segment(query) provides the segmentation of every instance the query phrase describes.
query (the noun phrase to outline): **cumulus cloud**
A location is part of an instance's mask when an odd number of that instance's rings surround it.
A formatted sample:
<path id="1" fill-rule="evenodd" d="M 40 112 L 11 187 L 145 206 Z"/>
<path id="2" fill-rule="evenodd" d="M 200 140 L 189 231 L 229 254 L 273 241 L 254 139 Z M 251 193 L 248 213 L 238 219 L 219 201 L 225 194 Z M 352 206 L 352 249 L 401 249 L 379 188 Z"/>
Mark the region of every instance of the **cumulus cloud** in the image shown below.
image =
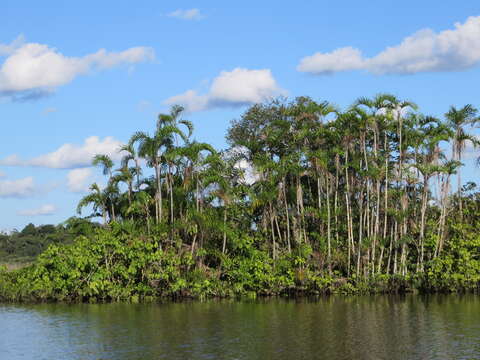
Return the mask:
<path id="1" fill-rule="evenodd" d="M 67 177 L 67 185 L 70 191 L 75 192 L 85 192 L 88 188 L 87 180 L 89 179 L 92 174 L 92 168 L 78 168 L 80 169 L 75 169 L 68 172 Z"/>
<path id="2" fill-rule="evenodd" d="M 479 146 L 475 144 L 468 140 L 467 139 L 465 146 L 462 156 L 462 160 L 480 159 L 480 155 Z M 480 136 L 476 135 L 478 136 L 474 136 L 475 139 L 480 142 Z M 450 153 L 451 153 L 451 148 L 447 146 L 446 151 Z"/>
<path id="3" fill-rule="evenodd" d="M 3 56 L 11 54 L 14 50 L 20 47 L 25 43 L 25 39 L 23 35 L 20 35 L 9 44 L 1 44 L 0 42 L 0 56 Z"/>
<path id="4" fill-rule="evenodd" d="M 17 156 L 19 155 L 12 154 L 14 155 L 10 155 L 0 160 L 0 165 L 13 166 L 25 165 L 23 164 L 24 162 Z"/>
<path id="5" fill-rule="evenodd" d="M 30 216 L 47 215 L 51 215 L 55 213 L 56 212 L 56 208 L 54 205 L 50 204 L 46 204 L 37 208 L 24 210 L 18 212 L 18 215 L 25 216 Z"/>
<path id="6" fill-rule="evenodd" d="M 340 48 L 330 53 L 317 53 L 311 56 L 308 56 L 302 59 L 300 65 L 298 66 L 298 70 L 304 72 L 309 72 L 321 74 L 327 74 L 342 71 L 362 68 L 364 64 L 364 60 L 359 50 L 351 47 L 347 47 L 343 48 Z"/>
<path id="7" fill-rule="evenodd" d="M 92 136 L 85 139 L 83 145 L 70 144 L 68 143 L 61 146 L 55 151 L 30 159 L 26 160 L 21 159 L 18 155 L 12 155 L 0 160 L 0 165 L 15 166 L 32 166 L 52 168 L 63 169 L 70 169 L 90 166 L 94 156 L 98 154 L 104 154 L 108 155 L 114 160 L 120 160 L 122 154 L 118 152 L 122 143 L 112 137 L 105 137 L 103 140 L 97 136 Z"/>
<path id="8" fill-rule="evenodd" d="M 203 18 L 204 18 L 199 9 L 195 8 L 191 8 L 193 9 L 188 9 L 182 10 L 184 9 L 178 9 L 168 14 L 167 15 L 167 16 L 177 18 L 184 20 L 199 20 Z"/>
<path id="9" fill-rule="evenodd" d="M 209 100 L 209 95 L 202 95 L 198 94 L 195 90 L 189 90 L 184 93 L 177 95 L 171 97 L 165 101 L 165 104 L 171 105 L 175 104 L 179 104 L 185 107 L 187 111 L 191 111 L 192 112 L 205 110 L 210 107 Z"/>
<path id="10" fill-rule="evenodd" d="M 251 185 L 258 181 L 260 179 L 260 175 L 259 174 L 254 167 L 252 163 L 245 159 L 240 159 L 235 165 L 235 167 L 243 171 L 242 181 L 246 184 Z"/>
<path id="11" fill-rule="evenodd" d="M 253 164 L 250 159 L 251 157 L 250 151 L 246 147 L 242 146 L 236 146 L 227 150 L 226 155 L 230 160 L 235 159 L 235 163 L 234 167 L 238 169 L 242 172 L 240 181 L 245 184 L 251 185 L 260 180 L 260 174 L 255 168 Z"/>
<path id="12" fill-rule="evenodd" d="M 27 177 L 22 179 L 12 180 L 0 180 L 0 198 L 19 198 L 31 196 L 35 193 L 36 188 L 32 177 Z"/>
<path id="13" fill-rule="evenodd" d="M 480 62 L 480 16 L 468 18 L 464 23 L 456 23 L 454 29 L 446 30 L 437 33 L 430 29 L 423 29 L 406 38 L 398 45 L 387 48 L 375 56 L 370 58 L 362 56 L 361 51 L 351 47 L 340 48 L 328 53 L 318 52 L 301 60 L 296 70 L 319 75 L 350 70 L 364 70 L 376 74 L 411 74 L 425 72 L 459 71 L 477 66 Z"/>
<path id="14" fill-rule="evenodd" d="M 59 87 L 72 81 L 78 76 L 97 70 L 102 70 L 125 64 L 133 64 L 154 60 L 154 52 L 152 48 L 146 47 L 133 47 L 120 52 L 111 52 L 101 49 L 94 53 L 79 57 L 69 57 L 62 54 L 56 49 L 44 44 L 34 43 L 25 43 L 22 37 L 7 45 L 0 43 L 0 56 L 7 57 L 0 66 L 0 96 L 8 96 L 14 99 L 27 99 L 32 97 L 43 96 L 53 92 Z"/>
<path id="15" fill-rule="evenodd" d="M 164 102 L 169 105 L 178 104 L 185 106 L 188 111 L 199 111 L 219 107 L 236 107 L 255 103 L 259 103 L 273 97 L 286 94 L 287 92 L 279 87 L 270 70 L 269 69 L 251 70 L 243 68 L 237 68 L 231 71 L 222 71 L 213 81 L 207 94 L 200 94 L 194 90 L 189 90 L 182 94 L 174 96 Z"/>

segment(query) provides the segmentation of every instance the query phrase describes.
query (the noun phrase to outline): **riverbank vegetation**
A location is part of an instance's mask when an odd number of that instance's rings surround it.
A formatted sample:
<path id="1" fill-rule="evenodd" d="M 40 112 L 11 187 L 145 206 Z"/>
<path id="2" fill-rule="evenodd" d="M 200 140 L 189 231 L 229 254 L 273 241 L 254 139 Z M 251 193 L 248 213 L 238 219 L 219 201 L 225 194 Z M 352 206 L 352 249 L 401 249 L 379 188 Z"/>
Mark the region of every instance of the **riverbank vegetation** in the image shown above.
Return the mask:
<path id="1" fill-rule="evenodd" d="M 69 244 L 80 235 L 85 235 L 92 234 L 95 227 L 95 224 L 86 219 L 72 217 L 64 223 L 56 226 L 52 225 L 46 225 L 36 226 L 30 223 L 20 231 L 14 230 L 10 233 L 0 233 L 0 265 L 5 264 L 9 264 L 13 267 L 19 268 L 34 262 L 37 256 L 45 250 L 52 244 Z"/>
<path id="2" fill-rule="evenodd" d="M 331 104 L 302 97 L 290 102 L 282 99 L 252 106 L 238 119 L 232 122 L 227 135 L 229 149 L 217 152 L 210 144 L 194 141 L 192 123 L 183 119 L 183 109 L 175 105 L 169 114 L 160 114 L 154 132 L 136 132 L 120 150 L 123 158 L 119 167 L 106 155 L 98 154 L 92 164 L 101 167 L 106 177 L 106 186 L 92 185 L 89 193 L 78 204 L 78 212 L 93 210 L 86 219 L 77 219 L 84 229 L 70 244 L 52 242 L 32 265 L 16 271 L 0 270 L 0 296 L 5 300 L 73 300 L 77 301 L 146 300 L 161 297 L 211 297 L 370 292 L 441 291 L 479 291 L 480 284 L 480 193 L 474 183 L 463 184 L 461 180 L 462 162 L 467 146 L 475 147 L 478 141 L 470 132 L 479 120 L 474 106 L 450 107 L 441 119 L 419 113 L 416 105 L 387 94 L 381 94 L 373 98 L 360 98 L 349 108 L 341 111 Z M 87 218 L 101 218 L 102 225 L 89 222 Z"/>

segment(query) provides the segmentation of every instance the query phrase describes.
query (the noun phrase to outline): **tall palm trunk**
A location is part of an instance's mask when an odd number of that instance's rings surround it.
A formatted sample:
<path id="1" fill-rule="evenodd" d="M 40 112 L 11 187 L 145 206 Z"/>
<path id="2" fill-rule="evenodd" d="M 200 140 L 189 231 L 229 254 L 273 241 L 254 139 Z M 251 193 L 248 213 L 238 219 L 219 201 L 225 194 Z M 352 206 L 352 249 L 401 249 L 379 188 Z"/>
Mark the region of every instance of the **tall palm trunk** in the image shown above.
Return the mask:
<path id="1" fill-rule="evenodd" d="M 226 204 L 224 204 L 223 224 L 223 236 L 222 253 L 225 254 L 226 252 L 226 246 L 227 238 L 226 229 L 227 215 L 227 211 Z"/>
<path id="2" fill-rule="evenodd" d="M 163 208 L 162 202 L 161 181 L 160 179 L 161 175 L 160 170 L 160 166 L 157 162 L 153 165 L 155 166 L 156 180 L 156 188 L 157 186 L 156 193 L 156 220 L 157 224 L 161 222 L 162 216 L 162 206 Z"/>
<path id="3" fill-rule="evenodd" d="M 348 269 L 347 274 L 350 275 L 350 270 L 351 256 L 354 251 L 353 244 L 353 232 L 352 228 L 353 226 L 351 209 L 350 202 L 350 188 L 349 184 L 348 163 L 348 150 L 347 148 L 345 158 L 345 168 L 346 190 L 345 196 L 346 198 L 346 203 L 347 221 L 348 243 Z"/>
<path id="4" fill-rule="evenodd" d="M 422 197 L 421 213 L 420 236 L 420 242 L 419 271 L 422 272 L 424 271 L 424 259 L 425 225 L 425 218 L 428 199 L 428 187 L 429 177 L 424 176 L 424 183 Z"/>
<path id="5" fill-rule="evenodd" d="M 331 188 L 330 183 L 329 175 L 327 172 L 326 179 L 326 187 L 327 197 L 326 201 L 327 205 L 327 255 L 328 269 L 330 276 L 332 272 L 331 250 L 331 224 L 330 193 L 331 191 L 330 186 Z"/>
<path id="6" fill-rule="evenodd" d="M 360 190 L 359 207 L 359 217 L 360 215 L 359 224 L 359 232 L 357 256 L 356 274 L 357 280 L 359 279 L 360 269 L 361 256 L 361 252 L 363 233 L 363 195 L 364 197 L 363 192 L 364 191 Z"/>
<path id="7" fill-rule="evenodd" d="M 137 181 L 137 191 L 141 190 L 140 189 L 140 168 L 139 159 L 135 158 L 136 175 Z"/>
<path id="8" fill-rule="evenodd" d="M 283 180 L 283 187 L 282 185 L 284 202 L 286 221 L 287 228 L 287 232 L 286 236 L 287 240 L 288 252 L 291 253 L 291 249 L 290 230 L 290 225 L 289 212 L 287 199 L 286 186 L 286 177 L 284 177 Z"/>

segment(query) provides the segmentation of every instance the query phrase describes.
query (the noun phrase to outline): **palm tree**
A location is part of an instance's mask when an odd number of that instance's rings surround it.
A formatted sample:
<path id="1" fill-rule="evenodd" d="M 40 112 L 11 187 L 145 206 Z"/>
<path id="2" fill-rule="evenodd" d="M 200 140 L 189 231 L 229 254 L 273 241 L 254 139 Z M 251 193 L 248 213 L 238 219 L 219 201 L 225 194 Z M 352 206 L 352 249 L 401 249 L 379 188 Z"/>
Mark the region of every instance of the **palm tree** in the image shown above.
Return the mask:
<path id="1" fill-rule="evenodd" d="M 100 166 L 102 169 L 103 175 L 107 176 L 108 175 L 110 179 L 112 175 L 112 169 L 114 164 L 112 160 L 108 155 L 102 154 L 98 154 L 96 155 L 95 155 L 92 161 L 92 165 L 95 166 Z"/>
<path id="2" fill-rule="evenodd" d="M 148 160 L 147 164 L 155 169 L 156 189 L 156 194 L 155 198 L 156 202 L 156 222 L 159 223 L 162 219 L 162 210 L 163 206 L 162 201 L 162 193 L 161 189 L 162 185 L 161 180 L 161 168 L 164 163 L 164 154 L 167 149 L 173 147 L 173 136 L 176 134 L 186 141 L 185 135 L 176 126 L 164 123 L 160 121 L 157 124 L 157 128 L 153 136 L 151 136 L 144 132 L 136 132 L 131 138 L 129 144 L 133 145 L 138 142 L 138 155 Z"/>
<path id="3" fill-rule="evenodd" d="M 222 253 L 226 254 L 227 238 L 227 217 L 228 209 L 233 200 L 234 193 L 231 178 L 235 174 L 234 167 L 234 162 L 227 163 L 218 153 L 214 152 L 209 155 L 205 160 L 205 164 L 208 166 L 203 176 L 203 183 L 205 187 L 212 186 L 214 188 L 211 192 L 212 195 L 220 200 L 223 207 L 223 230 Z"/>
<path id="4" fill-rule="evenodd" d="M 139 158 L 134 146 L 133 145 L 133 141 L 132 143 L 131 140 L 126 144 L 123 145 L 119 148 L 119 152 L 123 152 L 126 154 L 122 157 L 121 162 L 121 167 L 124 168 L 129 168 L 129 165 L 130 161 L 133 161 L 135 166 L 135 174 L 137 182 L 136 187 L 138 192 L 138 189 L 139 191 L 141 170 Z"/>
<path id="5" fill-rule="evenodd" d="M 438 160 L 444 158 L 444 154 L 440 151 L 439 142 L 448 140 L 450 136 L 449 128 L 440 123 L 438 119 L 431 117 L 419 117 L 418 121 L 420 128 L 418 131 L 418 137 L 420 152 L 416 161 L 413 165 L 422 175 L 423 181 L 423 188 L 421 200 L 420 221 L 420 253 L 417 262 L 417 271 L 423 272 L 424 268 L 424 253 L 425 235 L 426 213 L 428 201 L 430 179 L 436 174 L 442 171 L 442 167 L 438 164 Z"/>
<path id="6" fill-rule="evenodd" d="M 181 119 L 181 115 L 184 111 L 184 107 L 177 105 L 173 105 L 171 109 L 169 114 L 161 114 L 158 116 L 157 127 L 158 129 L 166 125 L 172 125 L 178 128 L 180 124 L 186 127 L 188 132 L 187 138 L 190 138 L 192 136 L 194 128 L 193 124 L 190 120 Z M 175 146 L 179 146 L 178 142 L 178 138 L 179 137 L 175 136 L 176 142 Z"/>
<path id="7" fill-rule="evenodd" d="M 441 187 L 441 213 L 439 221 L 438 236 L 438 240 L 436 245 L 434 257 L 438 257 L 442 251 L 445 237 L 445 226 L 447 213 L 449 193 L 450 187 L 450 176 L 456 174 L 461 164 L 459 161 L 454 160 L 450 160 L 443 163 L 441 170 L 443 177 Z"/>
<path id="8" fill-rule="evenodd" d="M 151 227 L 150 220 L 150 206 L 154 203 L 153 199 L 146 191 L 140 191 L 136 193 L 132 203 L 130 205 L 127 210 L 127 215 L 144 215 L 146 220 L 147 228 L 147 233 L 149 236 Z"/>
<path id="9" fill-rule="evenodd" d="M 216 154 L 215 150 L 210 144 L 204 143 L 194 141 L 194 142 L 187 143 L 184 147 L 179 150 L 181 155 L 186 159 L 187 163 L 184 170 L 184 182 L 188 182 L 192 181 L 194 183 L 196 196 L 195 194 L 196 207 L 197 211 L 200 211 L 201 195 L 199 172 L 201 165 L 202 156 L 202 152 L 208 152 L 211 154 Z"/>
<path id="10" fill-rule="evenodd" d="M 475 147 L 480 143 L 473 135 L 468 133 L 465 126 L 477 124 L 479 122 L 479 118 L 477 116 L 478 110 L 470 104 L 468 104 L 459 109 L 453 106 L 451 106 L 449 110 L 445 115 L 447 124 L 451 127 L 454 132 L 452 139 L 452 160 L 461 162 L 463 153 L 465 149 L 467 142 L 471 142 Z M 460 214 L 462 217 L 461 182 L 461 171 L 459 167 L 457 171 L 457 192 Z"/>
<path id="11" fill-rule="evenodd" d="M 99 209 L 105 226 L 107 223 L 107 198 L 105 194 L 96 183 L 95 183 L 90 186 L 91 193 L 83 197 L 79 202 L 77 206 L 77 212 L 80 216 L 82 208 L 92 204 L 94 213 L 93 216 L 97 216 Z"/>
<path id="12" fill-rule="evenodd" d="M 92 164 L 94 166 L 100 166 L 102 169 L 103 175 L 108 176 L 108 182 L 107 186 L 105 190 L 111 194 L 114 194 L 115 192 L 113 187 L 111 187 L 112 178 L 113 174 L 112 173 L 112 169 L 114 164 L 112 160 L 108 155 L 102 154 L 98 154 L 93 157 Z M 110 205 L 110 209 L 113 221 L 116 221 L 115 212 L 114 201 L 109 201 Z"/>
<path id="13" fill-rule="evenodd" d="M 121 168 L 117 169 L 115 174 L 112 175 L 111 180 L 110 182 L 113 184 L 117 184 L 121 182 L 124 182 L 127 186 L 127 190 L 128 202 L 130 206 L 132 202 L 133 186 L 133 179 L 135 172 L 136 174 L 136 169 L 134 168 L 130 168 L 123 166 Z"/>

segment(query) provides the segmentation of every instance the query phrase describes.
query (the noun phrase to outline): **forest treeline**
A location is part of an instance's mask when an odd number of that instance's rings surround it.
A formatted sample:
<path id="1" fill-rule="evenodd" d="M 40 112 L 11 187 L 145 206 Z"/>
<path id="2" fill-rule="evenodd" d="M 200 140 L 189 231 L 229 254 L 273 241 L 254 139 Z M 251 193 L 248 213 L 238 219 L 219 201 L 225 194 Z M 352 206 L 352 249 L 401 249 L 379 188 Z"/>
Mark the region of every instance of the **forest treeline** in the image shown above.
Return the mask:
<path id="1" fill-rule="evenodd" d="M 121 149 L 122 159 L 118 167 L 108 155 L 98 154 L 92 164 L 102 168 L 107 185 L 92 184 L 89 193 L 79 202 L 77 212 L 92 210 L 87 218 L 101 218 L 102 226 L 93 224 L 69 245 L 52 244 L 38 258 L 35 264 L 14 272 L 3 271 L 0 276 L 0 297 L 11 300 L 136 300 L 160 297 L 201 297 L 216 296 L 421 291 L 477 291 L 480 287 L 480 193 L 474 183 L 461 183 L 462 160 L 467 146 L 477 147 L 478 141 L 471 131 L 480 121 L 474 106 L 450 107 L 442 118 L 421 114 L 414 103 L 381 93 L 373 98 L 360 98 L 344 111 L 327 102 L 317 102 L 305 96 L 291 101 L 281 99 L 251 106 L 238 120 L 233 120 L 227 134 L 228 150 L 218 151 L 208 144 L 193 140 L 193 124 L 183 118 L 183 107 L 174 106 L 169 114 L 160 114 L 153 132 L 136 132 Z"/>
<path id="2" fill-rule="evenodd" d="M 37 226 L 31 223 L 27 225 L 20 231 L 15 229 L 9 233 L 0 233 L 0 264 L 5 263 L 17 264 L 19 266 L 33 262 L 37 256 L 45 250 L 52 244 L 68 244 L 81 235 L 91 234 L 93 230 L 98 224 L 93 223 L 86 219 L 72 217 L 64 223 L 55 226 L 50 224 Z"/>

